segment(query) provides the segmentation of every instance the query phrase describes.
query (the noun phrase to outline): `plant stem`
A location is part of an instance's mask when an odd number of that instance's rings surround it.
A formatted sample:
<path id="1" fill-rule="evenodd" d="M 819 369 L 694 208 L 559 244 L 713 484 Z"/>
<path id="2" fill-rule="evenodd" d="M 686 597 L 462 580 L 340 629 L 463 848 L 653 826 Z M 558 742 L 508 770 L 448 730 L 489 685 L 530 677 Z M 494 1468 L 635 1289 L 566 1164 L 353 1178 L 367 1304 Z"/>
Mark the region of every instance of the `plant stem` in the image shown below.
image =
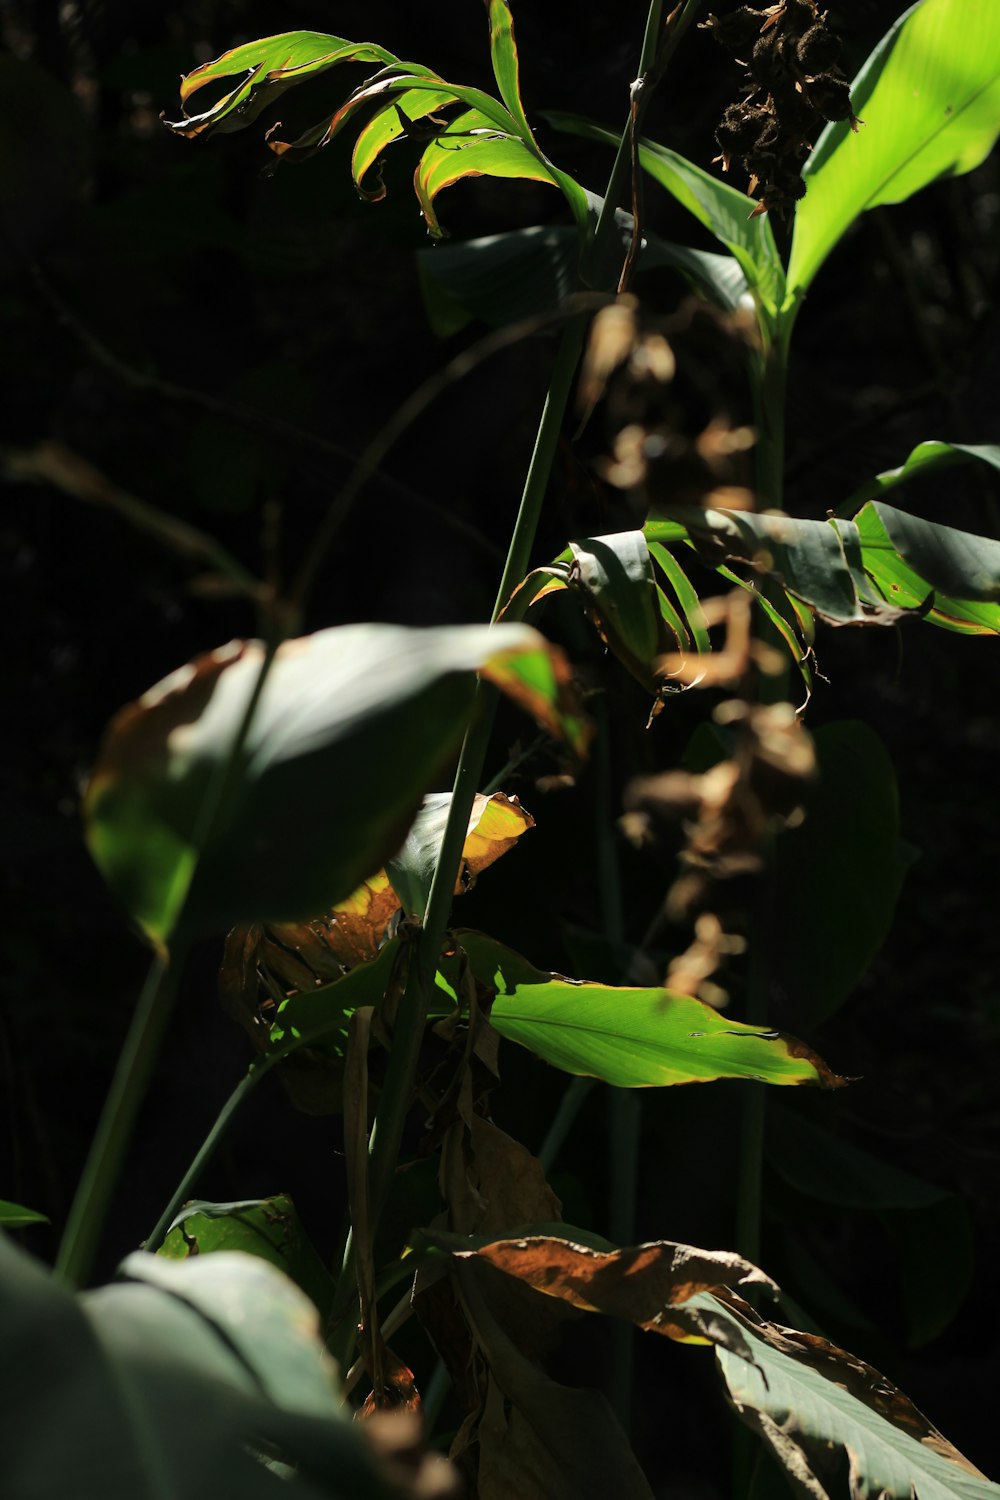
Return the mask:
<path id="1" fill-rule="evenodd" d="M 758 364 L 754 381 L 754 392 L 757 439 L 755 454 L 758 509 L 781 509 L 783 500 L 785 452 L 785 424 L 787 373 L 791 321 L 779 323 L 772 336 L 767 338 Z"/>
<path id="2" fill-rule="evenodd" d="M 180 956 L 156 955 L 144 984 L 72 1205 L 56 1261 L 56 1273 L 71 1284 L 81 1286 L 89 1275 L 96 1247 L 139 1107 L 143 1099 L 175 997 Z"/>
<path id="3" fill-rule="evenodd" d="M 480 681 L 454 781 L 451 804 L 420 933 L 399 1006 L 387 1072 L 370 1138 L 370 1210 L 373 1233 L 389 1191 L 411 1102 L 434 977 L 448 923 L 472 806 L 482 773 L 495 713 L 497 694 L 492 686 Z M 563 331 L 492 616 L 494 623 L 527 570 L 542 505 L 584 338 L 584 320 L 578 316 Z M 354 1247 L 349 1237 L 333 1308 L 333 1350 L 345 1367 L 354 1330 L 347 1327 L 346 1313 L 354 1294 Z"/>

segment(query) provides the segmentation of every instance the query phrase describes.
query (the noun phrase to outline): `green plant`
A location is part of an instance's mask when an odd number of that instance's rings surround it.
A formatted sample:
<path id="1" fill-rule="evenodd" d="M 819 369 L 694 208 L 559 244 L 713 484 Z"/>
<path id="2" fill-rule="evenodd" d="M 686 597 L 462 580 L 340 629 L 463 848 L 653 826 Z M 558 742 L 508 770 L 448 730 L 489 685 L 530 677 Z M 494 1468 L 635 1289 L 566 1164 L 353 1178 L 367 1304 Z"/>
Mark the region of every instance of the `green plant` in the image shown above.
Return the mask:
<path id="1" fill-rule="evenodd" d="M 510 8 L 490 0 L 490 44 L 499 100 L 366 44 L 305 32 L 253 42 L 188 75 L 182 100 L 221 78 L 241 81 L 210 109 L 170 127 L 185 136 L 244 127 L 286 89 L 349 61 L 379 66 L 334 114 L 294 142 L 269 141 L 279 158 L 318 151 L 368 105 L 351 164 L 363 197 L 387 145 L 428 128 L 414 182 L 430 231 L 440 235 L 437 194 L 465 175 L 521 176 L 561 190 L 574 221 L 539 246 L 524 232 L 442 252 L 423 264 L 428 309 L 441 327 L 475 317 L 563 329 L 491 626 L 424 630 L 362 624 L 296 636 L 313 579 L 362 486 L 435 386 L 379 433 L 332 507 L 297 581 L 281 598 L 251 580 L 264 638 L 200 656 L 114 720 L 87 792 L 87 836 L 95 860 L 156 954 L 59 1258 L 63 1279 L 82 1284 L 192 939 L 231 927 L 224 984 L 259 1053 L 149 1239 L 150 1255 L 125 1262 L 125 1282 L 80 1303 L 13 1262 L 7 1289 L 72 1330 L 81 1377 L 109 1382 L 138 1471 L 158 1494 L 169 1424 L 189 1423 L 195 1396 L 220 1403 L 219 1451 L 179 1451 L 177 1483 L 195 1483 L 205 1461 L 226 1465 L 223 1491 L 272 1486 L 281 1474 L 245 1452 L 295 1467 L 322 1493 L 378 1493 L 363 1452 L 334 1417 L 329 1374 L 288 1285 L 256 1265 L 215 1262 L 232 1276 L 225 1299 L 199 1251 L 239 1248 L 284 1265 L 314 1301 L 344 1382 L 368 1376 L 371 1408 L 414 1404 L 413 1378 L 387 1342 L 414 1302 L 465 1402 L 464 1444 L 477 1431 L 480 1492 L 496 1494 L 530 1471 L 541 1493 L 648 1494 L 607 1407 L 549 1379 L 537 1357 L 550 1335 L 547 1298 L 681 1340 L 713 1344 L 731 1403 L 808 1493 L 832 1493 L 846 1452 L 853 1492 L 985 1495 L 993 1491 L 895 1389 L 818 1335 L 767 1322 L 749 1299 L 774 1286 L 757 1266 L 765 1110 L 763 1087 L 843 1084 L 806 1045 L 770 1026 L 767 971 L 774 906 L 800 893 L 793 836 L 817 758 L 829 786 L 849 753 L 860 763 L 883 829 L 873 887 L 838 971 L 802 1011 L 803 1032 L 850 991 L 887 929 L 900 877 L 891 783 L 862 730 L 811 742 L 784 689 L 792 671 L 811 692 L 813 624 L 889 624 L 914 616 L 962 633 L 1000 633 L 1000 543 L 908 515 L 875 496 L 922 468 L 972 461 L 999 468 L 997 447 L 926 443 L 822 522 L 781 514 L 787 361 L 798 308 L 821 265 L 860 213 L 979 163 L 993 144 L 1000 73 L 1000 19 L 988 3 L 925 0 L 902 17 L 851 86 L 853 121 L 830 122 L 807 162 L 786 258 L 745 195 L 640 134 L 648 102 L 700 7 L 651 5 L 627 127 L 620 138 L 579 117 L 548 116 L 555 129 L 617 145 L 605 196 L 594 196 L 542 154 L 521 104 Z M 634 1096 L 614 1094 L 611 1123 L 622 1187 L 611 1240 L 563 1224 L 539 1163 L 488 1120 L 497 1036 L 520 1043 L 565 1072 L 625 1089 L 738 1077 L 745 1083 L 737 1254 L 629 1242 L 636 1127 Z M 605 983 L 552 976 L 490 936 L 451 929 L 453 896 L 520 836 L 527 820 L 502 791 L 483 795 L 498 690 L 534 717 L 572 774 L 590 748 L 598 768 Z M 522 620 L 557 594 L 572 598 L 662 714 L 680 687 L 730 689 L 685 766 L 633 783 L 629 828 L 639 838 L 679 810 L 691 825 L 666 908 L 696 930 L 663 983 L 648 974 L 662 931 L 622 955 L 627 936 L 608 821 L 612 759 L 607 711 L 582 703 L 568 658 Z M 288 1203 L 182 1206 L 242 1098 L 275 1067 L 306 1107 L 343 1109 L 351 1229 L 336 1278 L 318 1268 Z M 642 524 L 570 542 L 549 565 L 531 568 L 538 518 L 594 310 L 580 381 L 584 415 L 601 402 L 610 434 L 603 468 Z M 431 1117 L 447 1224 L 414 1228 L 404 1247 L 379 1235 L 397 1178 L 405 1125 L 416 1105 Z M 614 295 L 657 263 L 679 266 L 718 313 L 683 312 L 662 326 Z M 663 243 L 642 227 L 640 167 L 720 240 L 724 255 Z M 748 370 L 757 434 L 752 478 L 744 466 L 750 440 L 715 372 L 735 357 Z M 679 376 L 707 345 L 712 409 L 684 432 Z M 718 1014 L 720 967 L 747 937 L 745 1020 Z M 788 971 L 816 960 L 815 892 L 793 925 L 802 945 L 780 954 Z M 697 554 L 733 588 L 720 600 L 700 599 L 684 568 Z M 133 1326 L 177 1356 L 149 1371 L 131 1341 Z M 738 934 L 728 894 L 745 875 L 757 878 Z M 587 1085 L 571 1083 L 554 1130 L 565 1131 Z M 229 1313 L 266 1300 L 249 1339 Z M 424 799 L 457 756 L 451 798 Z M 547 289 L 565 272 L 572 294 L 553 307 Z M 619 1394 L 627 1385 L 628 1345 L 618 1343 Z M 756 509 L 726 504 L 753 491 Z"/>

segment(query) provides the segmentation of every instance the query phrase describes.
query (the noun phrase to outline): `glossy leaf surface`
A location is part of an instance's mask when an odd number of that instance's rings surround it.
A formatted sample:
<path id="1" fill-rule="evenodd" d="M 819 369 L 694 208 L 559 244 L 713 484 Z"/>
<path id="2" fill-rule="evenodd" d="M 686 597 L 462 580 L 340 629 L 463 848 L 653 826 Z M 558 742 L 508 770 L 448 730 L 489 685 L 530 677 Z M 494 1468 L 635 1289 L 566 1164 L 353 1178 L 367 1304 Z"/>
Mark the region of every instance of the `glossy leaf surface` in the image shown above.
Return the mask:
<path id="1" fill-rule="evenodd" d="M 232 759 L 233 749 L 260 677 L 264 654 L 258 642 L 236 642 L 184 667 L 115 717 L 86 795 L 87 842 L 105 878 L 154 941 L 166 942 L 183 912 L 189 926 L 208 929 L 240 920 L 294 920 L 325 909 L 348 896 L 399 847 L 426 791 L 457 746 L 465 727 L 477 670 L 580 749 L 586 728 L 570 697 L 568 665 L 528 626 L 466 627 L 414 630 L 379 624 L 330 629 L 280 646 L 263 687 L 205 850 L 206 822 Z M 289 817 L 289 807 L 308 808 L 306 816 Z"/>
<path id="2" fill-rule="evenodd" d="M 842 1083 L 811 1050 L 791 1037 L 728 1019 L 696 999 L 659 988 L 623 988 L 568 979 L 539 970 L 511 950 L 480 933 L 463 932 L 458 935 L 479 980 L 497 991 L 489 1013 L 493 1029 L 567 1072 L 597 1078 L 619 1087 L 650 1087 L 744 1077 L 780 1085 L 816 1085 L 835 1088 Z"/>
<path id="3" fill-rule="evenodd" d="M 1000 133 L 1000 11 L 993 0 L 923 0 L 906 12 L 872 53 L 851 86 L 852 107 L 865 125 L 855 134 L 846 120 L 827 126 L 803 168 L 809 191 L 797 207 L 788 276 L 789 307 L 793 307 L 840 238 L 860 214 L 881 204 L 900 203 L 937 178 L 967 172 L 983 161 Z"/>

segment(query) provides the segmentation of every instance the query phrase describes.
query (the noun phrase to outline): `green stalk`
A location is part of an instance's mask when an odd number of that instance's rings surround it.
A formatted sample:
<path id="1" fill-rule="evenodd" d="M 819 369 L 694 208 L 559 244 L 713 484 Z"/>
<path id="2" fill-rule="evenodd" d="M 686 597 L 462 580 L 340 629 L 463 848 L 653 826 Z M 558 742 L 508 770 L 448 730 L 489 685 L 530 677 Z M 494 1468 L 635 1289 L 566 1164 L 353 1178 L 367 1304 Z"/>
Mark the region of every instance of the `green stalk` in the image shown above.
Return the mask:
<path id="1" fill-rule="evenodd" d="M 759 357 L 753 379 L 757 441 L 755 452 L 758 509 L 781 509 L 783 501 L 785 454 L 785 431 L 788 358 L 792 324 L 790 318 L 780 318 L 773 334 L 765 337 L 764 349 Z"/>
<path id="2" fill-rule="evenodd" d="M 180 956 L 156 955 L 150 968 L 127 1035 L 75 1197 L 60 1245 L 55 1268 L 57 1275 L 74 1285 L 82 1285 L 89 1275 L 96 1247 L 137 1114 L 143 1100 L 174 1001 Z"/>

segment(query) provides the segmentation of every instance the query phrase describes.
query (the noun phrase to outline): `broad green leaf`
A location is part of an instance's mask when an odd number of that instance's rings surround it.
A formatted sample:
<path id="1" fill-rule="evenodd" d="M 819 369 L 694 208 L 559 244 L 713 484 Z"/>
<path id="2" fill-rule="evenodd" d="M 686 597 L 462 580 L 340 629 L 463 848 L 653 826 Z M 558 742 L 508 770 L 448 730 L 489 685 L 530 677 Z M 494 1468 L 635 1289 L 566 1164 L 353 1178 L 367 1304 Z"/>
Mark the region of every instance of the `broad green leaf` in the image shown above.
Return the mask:
<path id="1" fill-rule="evenodd" d="M 244 128 L 289 88 L 346 62 L 391 64 L 398 61 L 393 54 L 372 43 L 355 43 L 324 33 L 302 31 L 285 33 L 244 44 L 203 65 L 181 79 L 180 97 L 186 113 L 180 121 L 164 121 L 167 128 L 176 134 L 191 137 L 214 130 L 231 131 Z M 202 88 L 220 80 L 243 75 L 240 84 L 201 115 L 189 116 L 185 108 L 190 98 Z"/>
<path id="2" fill-rule="evenodd" d="M 865 569 L 885 599 L 898 607 L 924 609 L 932 622 L 962 634 L 1000 634 L 1000 542 L 913 517 L 883 503 L 871 501 L 855 517 Z"/>
<path id="3" fill-rule="evenodd" d="M 645 1331 L 689 1342 L 693 1330 L 683 1314 L 683 1305 L 693 1297 L 721 1287 L 756 1286 L 777 1294 L 776 1284 L 754 1265 L 733 1252 L 703 1250 L 669 1241 L 656 1241 L 620 1248 L 590 1235 L 580 1236 L 569 1226 L 559 1226 L 559 1234 L 520 1229 L 514 1238 L 488 1239 L 424 1230 L 419 1241 L 448 1252 L 455 1260 L 485 1263 L 542 1293 L 579 1309 L 619 1317 Z"/>
<path id="4" fill-rule="evenodd" d="M 0 1200 L 0 1226 L 7 1228 L 19 1228 L 38 1223 L 50 1223 L 49 1218 L 44 1214 L 8 1201 Z"/>
<path id="5" fill-rule="evenodd" d="M 537 969 L 516 953 L 480 933 L 462 932 L 458 937 L 480 981 L 496 991 L 490 1013 L 491 1024 L 503 1036 L 518 1043 L 568 1073 L 598 1078 L 619 1087 L 650 1087 L 742 1077 L 782 1085 L 816 1084 L 836 1088 L 842 1083 L 813 1052 L 791 1037 L 728 1019 L 700 1001 L 662 988 L 623 988 L 572 980 Z"/>
<path id="6" fill-rule="evenodd" d="M 869 500 L 876 498 L 912 477 L 972 461 L 979 461 L 995 469 L 1000 469 L 1000 445 L 969 445 L 930 440 L 917 445 L 902 464 L 896 468 L 882 472 L 866 483 L 837 511 L 837 515 L 852 516 Z"/>
<path id="7" fill-rule="evenodd" d="M 692 1298 L 683 1310 L 702 1316 L 717 1345 L 717 1360 L 733 1406 L 741 1419 L 764 1439 L 800 1492 L 817 1498 L 840 1491 L 829 1488 L 832 1457 L 844 1455 L 850 1463 L 850 1494 L 860 1497 L 884 1496 L 893 1500 L 1000 1500 L 1000 1488 L 986 1480 L 881 1373 L 821 1338 L 760 1321 L 749 1308 L 732 1297 L 705 1293 Z M 724 1346 L 726 1340 L 743 1339 L 748 1352 L 742 1357 Z"/>
<path id="8" fill-rule="evenodd" d="M 334 1290 L 332 1277 L 306 1234 L 292 1201 L 286 1194 L 270 1198 L 232 1203 L 191 1202 L 176 1216 L 157 1254 L 173 1260 L 186 1260 L 192 1256 L 237 1251 L 258 1257 L 285 1273 L 314 1303 L 323 1320 L 330 1313 Z"/>
<path id="9" fill-rule="evenodd" d="M 388 862 L 388 875 L 403 907 L 409 915 L 423 917 L 451 806 L 452 793 L 437 793 L 426 796 L 401 849 Z M 470 816 L 461 867 L 456 881 L 455 894 L 460 894 L 472 887 L 481 872 L 510 850 L 523 833 L 534 826 L 534 819 L 521 806 L 517 798 L 497 793 L 476 795 Z"/>
<path id="10" fill-rule="evenodd" d="M 851 86 L 852 107 L 865 124 L 854 134 L 848 121 L 828 125 L 803 169 L 808 191 L 796 211 L 787 283 L 789 294 L 785 307 L 792 310 L 833 248 L 859 214 L 881 204 L 900 203 L 937 178 L 967 172 L 984 160 L 1000 132 L 1000 9 L 993 0 L 922 0 L 900 18 L 868 59 Z"/>
<path id="11" fill-rule="evenodd" d="M 738 263 L 750 287 L 755 289 L 765 310 L 771 315 L 780 307 L 784 297 L 785 283 L 782 265 L 767 215 L 753 217 L 754 201 L 671 150 L 643 138 L 639 146 L 640 165 L 724 244 Z M 614 133 L 579 115 L 548 111 L 543 115 L 556 130 L 617 146 L 619 139 Z"/>
<path id="12" fill-rule="evenodd" d="M 276 1500 L 288 1486 L 257 1457 L 263 1446 L 308 1472 L 308 1494 L 335 1500 L 387 1500 L 388 1491 L 378 1478 L 361 1431 L 341 1417 L 311 1305 L 277 1271 L 245 1258 L 252 1275 L 244 1279 L 243 1258 L 216 1295 L 252 1335 L 261 1330 L 262 1346 L 278 1363 L 259 1377 L 226 1336 L 187 1299 L 196 1262 L 171 1268 L 184 1274 L 172 1295 L 150 1285 L 114 1285 L 78 1298 L 0 1236 L 0 1309 L 5 1355 L 0 1383 L 0 1434 L 4 1494 L 41 1500 L 100 1495 L 103 1500 L 164 1500 L 183 1494 L 189 1500 Z M 265 1393 L 268 1379 L 309 1409 L 279 1405 Z M 262 1298 L 259 1270 L 270 1282 Z M 299 1372 L 294 1383 L 286 1378 L 289 1368 Z"/>
<path id="13" fill-rule="evenodd" d="M 863 722 L 845 722 L 821 727 L 814 736 L 819 775 L 806 794 L 806 818 L 801 827 L 783 833 L 775 848 L 775 911 L 780 917 L 773 958 L 776 977 L 786 998 L 784 1018 L 807 1033 L 834 1014 L 847 1000 L 879 950 L 891 925 L 906 866 L 901 856 L 897 784 L 892 761 L 880 737 Z M 816 964 L 816 953 L 823 953 L 823 964 Z"/>
<path id="14" fill-rule="evenodd" d="M 192 1256 L 181 1262 L 136 1251 L 120 1265 L 116 1280 L 126 1289 L 130 1283 L 155 1288 L 193 1308 L 236 1352 L 268 1398 L 277 1405 L 304 1414 L 323 1417 L 335 1415 L 339 1405 L 335 1368 L 319 1341 L 319 1315 L 314 1303 L 266 1258 L 234 1250 L 218 1251 L 212 1254 Z"/>
<path id="15" fill-rule="evenodd" d="M 85 799 L 88 844 L 106 880 L 154 943 L 166 943 L 181 918 L 194 930 L 228 926 L 234 921 L 293 921 L 323 910 L 348 896 L 399 847 L 429 785 L 444 767 L 464 734 L 477 670 L 579 750 L 586 744 L 586 726 L 573 701 L 568 663 L 527 626 L 414 629 L 383 625 L 357 625 L 327 630 L 280 646 L 266 678 L 235 766 L 232 751 L 260 677 L 264 654 L 259 642 L 238 642 L 197 659 L 118 714 L 109 729 Z M 227 776 L 226 793 L 205 848 L 207 818 Z"/>

